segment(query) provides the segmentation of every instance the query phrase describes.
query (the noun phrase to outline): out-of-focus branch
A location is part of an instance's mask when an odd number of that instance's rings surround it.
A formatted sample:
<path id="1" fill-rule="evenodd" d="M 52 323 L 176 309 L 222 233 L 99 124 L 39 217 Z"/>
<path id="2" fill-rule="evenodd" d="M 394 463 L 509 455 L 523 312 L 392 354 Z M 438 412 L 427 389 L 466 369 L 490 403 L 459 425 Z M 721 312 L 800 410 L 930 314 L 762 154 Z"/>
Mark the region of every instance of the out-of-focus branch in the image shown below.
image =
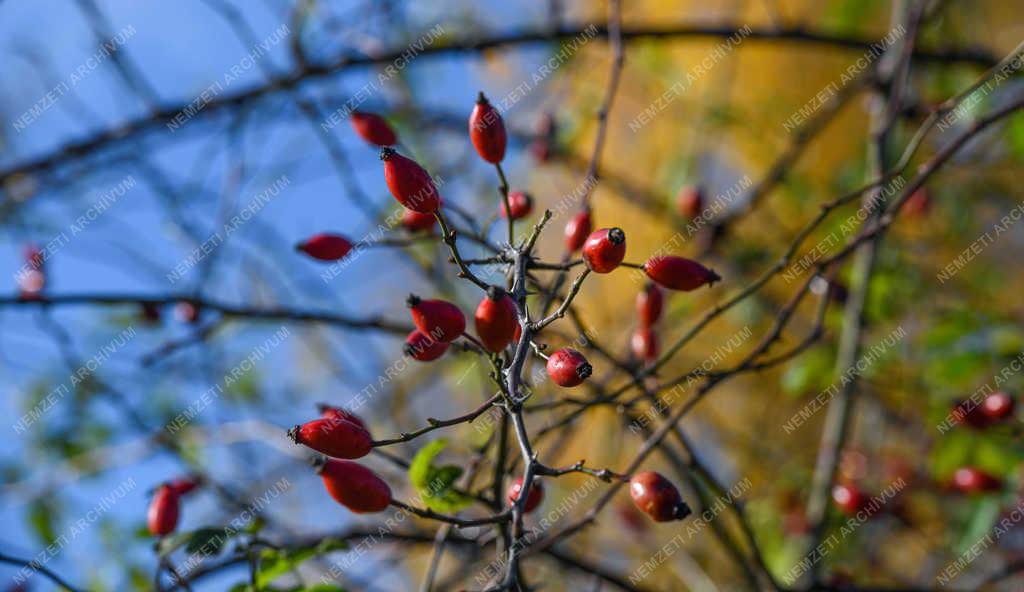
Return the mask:
<path id="1" fill-rule="evenodd" d="M 149 115 L 129 121 L 90 136 L 72 141 L 49 153 L 21 162 L 0 170 L 0 185 L 13 176 L 43 172 L 156 128 L 171 121 L 192 104 L 190 98 L 181 102 L 164 104 Z M 208 117 L 222 111 L 292 89 L 307 81 L 325 77 L 360 66 L 386 64 L 401 59 L 408 49 L 404 47 L 371 56 L 344 56 L 326 63 L 305 65 L 290 73 L 238 92 L 212 98 L 195 117 Z M 599 37 L 609 38 L 607 26 L 581 25 L 554 31 L 534 31 L 465 39 L 424 47 L 418 57 L 473 53 L 481 53 L 486 50 L 512 48 L 569 40 L 591 30 Z M 861 51 L 868 50 L 877 39 L 840 36 L 797 28 L 780 30 L 770 29 L 751 29 L 746 41 L 806 44 Z M 706 27 L 689 25 L 671 25 L 655 27 L 641 27 L 622 30 L 623 42 L 720 38 L 734 36 L 741 27 L 737 26 Z M 999 59 L 986 49 L 955 49 L 915 50 L 914 59 L 934 63 L 965 63 L 990 68 Z"/>
<path id="2" fill-rule="evenodd" d="M 122 293 L 73 293 L 56 295 L 44 295 L 34 299 L 24 299 L 12 296 L 0 297 L 0 307 L 66 306 L 81 305 L 114 306 L 133 305 L 148 305 L 165 306 L 187 301 L 200 308 L 219 312 L 227 318 L 240 319 L 321 323 L 356 330 L 378 330 L 402 336 L 412 330 L 412 325 L 373 316 L 361 318 L 332 313 L 281 307 L 257 307 L 231 304 L 211 298 L 197 298 L 190 294 L 166 294 L 162 295 Z"/>

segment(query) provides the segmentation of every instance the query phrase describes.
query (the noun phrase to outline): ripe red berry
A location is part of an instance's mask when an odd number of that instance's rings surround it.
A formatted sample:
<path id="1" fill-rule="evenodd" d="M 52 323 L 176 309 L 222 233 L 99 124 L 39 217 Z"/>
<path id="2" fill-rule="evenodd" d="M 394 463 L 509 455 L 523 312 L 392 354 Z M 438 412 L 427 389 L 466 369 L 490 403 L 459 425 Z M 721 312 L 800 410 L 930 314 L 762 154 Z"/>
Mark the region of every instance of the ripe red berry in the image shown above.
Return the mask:
<path id="1" fill-rule="evenodd" d="M 365 428 L 346 420 L 334 418 L 328 419 L 322 418 L 298 425 L 289 430 L 288 434 L 296 444 L 301 444 L 331 457 L 350 459 L 360 458 L 369 453 L 372 447 L 372 439 L 369 433 Z"/>
<path id="2" fill-rule="evenodd" d="M 618 227 L 607 229 L 600 229 L 590 234 L 583 245 L 583 258 L 590 269 L 596 273 L 608 273 L 615 269 L 623 260 L 626 250 L 626 241 L 624 232 Z"/>
<path id="3" fill-rule="evenodd" d="M 689 219 L 694 219 L 700 216 L 703 210 L 704 204 L 703 193 L 699 187 L 691 186 L 685 186 L 679 192 L 677 199 L 677 207 L 681 215 Z"/>
<path id="4" fill-rule="evenodd" d="M 692 260 L 676 256 L 655 256 L 648 260 L 643 267 L 649 277 L 663 287 L 674 290 L 692 291 L 706 284 L 710 286 L 715 282 L 721 279 L 715 272 Z"/>
<path id="5" fill-rule="evenodd" d="M 547 373 L 554 382 L 563 387 L 576 387 L 592 374 L 593 369 L 591 365 L 581 353 L 573 349 L 565 348 L 554 352 L 549 356 L 546 366 Z"/>
<path id="6" fill-rule="evenodd" d="M 42 251 L 35 244 L 25 244 L 23 252 L 23 257 L 26 264 L 33 269 L 42 269 L 45 262 L 45 257 Z"/>
<path id="7" fill-rule="evenodd" d="M 172 490 L 180 496 L 183 496 L 189 493 L 199 486 L 202 482 L 200 477 L 196 476 L 189 476 L 176 479 L 167 484 Z"/>
<path id="8" fill-rule="evenodd" d="M 659 352 L 659 348 L 657 336 L 652 327 L 638 327 L 631 337 L 631 347 L 634 357 L 645 362 L 650 363 L 657 359 Z"/>
<path id="9" fill-rule="evenodd" d="M 630 494 L 637 508 L 651 516 L 656 522 L 661 522 L 685 519 L 691 512 L 689 506 L 683 501 L 677 488 L 668 480 L 657 472 L 645 471 L 636 474 L 630 480 Z"/>
<path id="10" fill-rule="evenodd" d="M 348 421 L 364 429 L 368 429 L 364 422 L 360 417 L 353 413 L 338 407 L 331 406 L 323 403 L 317 405 L 321 418 Z"/>
<path id="11" fill-rule="evenodd" d="M 442 341 L 431 337 L 418 330 L 414 330 L 408 335 L 403 349 L 405 354 L 418 361 L 425 362 L 436 360 L 446 352 L 449 346 L 449 342 Z"/>
<path id="12" fill-rule="evenodd" d="M 356 133 L 364 140 L 372 144 L 379 146 L 390 146 L 397 143 L 397 138 L 395 133 L 391 127 L 383 117 L 373 113 L 357 111 L 353 111 L 351 115 L 351 124 Z"/>
<path id="13" fill-rule="evenodd" d="M 317 469 L 330 496 L 354 513 L 370 513 L 384 511 L 392 500 L 390 487 L 371 470 L 357 463 L 344 460 L 328 459 Z"/>
<path id="14" fill-rule="evenodd" d="M 175 316 L 180 322 L 187 323 L 194 323 L 198 321 L 200 317 L 200 310 L 198 306 L 191 302 L 187 301 L 181 301 L 175 307 Z"/>
<path id="15" fill-rule="evenodd" d="M 923 186 L 908 197 L 901 207 L 900 214 L 912 219 L 922 217 L 930 211 L 931 207 L 931 199 L 927 190 Z"/>
<path id="16" fill-rule="evenodd" d="M 435 217 L 432 213 L 424 213 L 404 208 L 400 220 L 400 224 L 408 231 L 413 233 L 417 232 L 430 230 L 434 228 L 437 221 Z"/>
<path id="17" fill-rule="evenodd" d="M 165 484 L 160 486 L 156 491 L 151 501 L 147 515 L 147 523 L 149 532 L 155 536 L 165 536 L 175 530 L 179 517 L 179 494 L 170 486 Z"/>
<path id="18" fill-rule="evenodd" d="M 868 504 L 868 499 L 865 495 L 859 488 L 852 484 L 844 483 L 839 483 L 834 486 L 832 490 L 832 495 L 833 501 L 839 510 L 848 515 L 854 515 L 863 509 Z"/>
<path id="19" fill-rule="evenodd" d="M 422 300 L 417 296 L 410 293 L 407 302 L 414 323 L 421 333 L 440 341 L 451 342 L 457 339 L 465 332 L 466 324 L 465 316 L 456 305 L 444 300 Z"/>
<path id="20" fill-rule="evenodd" d="M 1015 407 L 1015 400 L 1003 391 L 999 391 L 988 395 L 980 406 L 982 414 L 993 423 L 995 423 L 1009 418 L 1013 415 Z"/>
<path id="21" fill-rule="evenodd" d="M 507 142 L 507 137 L 503 121 L 500 114 L 489 102 L 481 91 L 469 119 L 469 131 L 472 144 L 480 156 L 486 161 L 492 163 L 500 163 L 504 158 Z"/>
<path id="22" fill-rule="evenodd" d="M 518 315 L 515 303 L 505 291 L 494 286 L 480 302 L 475 312 L 475 323 L 477 334 L 487 350 L 496 353 L 505 349 L 513 339 L 519 326 Z"/>
<path id="23" fill-rule="evenodd" d="M 565 230 L 566 247 L 569 252 L 574 252 L 583 247 L 585 241 L 592 231 L 592 226 L 591 215 L 589 209 L 585 209 L 576 214 L 566 225 Z"/>
<path id="24" fill-rule="evenodd" d="M 430 213 L 439 209 L 441 200 L 433 180 L 427 172 L 416 162 L 397 153 L 394 149 L 386 147 L 381 150 L 380 158 L 384 163 L 385 180 L 391 194 L 404 206 L 408 209 L 423 213 Z"/>
<path id="25" fill-rule="evenodd" d="M 1002 480 L 980 469 L 970 466 L 966 466 L 958 469 L 954 472 L 952 483 L 954 488 L 963 493 L 970 494 L 997 491 L 1003 487 Z"/>
<path id="26" fill-rule="evenodd" d="M 638 295 L 636 301 L 636 308 L 641 327 L 652 327 L 659 319 L 663 311 L 664 299 L 661 289 L 652 282 L 647 282 L 644 288 Z"/>
<path id="27" fill-rule="evenodd" d="M 509 207 L 512 213 L 512 219 L 520 219 L 526 217 L 531 213 L 533 206 L 533 199 L 531 195 L 525 192 L 517 191 L 511 191 L 508 195 Z M 500 207 L 502 217 L 507 217 L 507 213 L 505 209 L 504 199 L 503 198 Z"/>
<path id="28" fill-rule="evenodd" d="M 39 298 L 46 283 L 46 275 L 41 271 L 37 269 L 30 269 L 18 274 L 19 297 L 25 300 L 31 300 Z"/>
<path id="29" fill-rule="evenodd" d="M 541 504 L 544 496 L 543 485 L 536 479 L 532 479 L 530 490 L 523 508 L 524 513 L 528 513 L 532 511 Z M 509 504 L 513 504 L 518 498 L 522 490 L 523 478 L 519 476 L 510 486 L 507 495 Z"/>
<path id="30" fill-rule="evenodd" d="M 346 256 L 350 251 L 352 247 L 351 243 L 346 237 L 336 234 L 322 233 L 313 236 L 306 240 L 297 244 L 295 248 L 318 260 L 329 261 L 339 260 Z"/>

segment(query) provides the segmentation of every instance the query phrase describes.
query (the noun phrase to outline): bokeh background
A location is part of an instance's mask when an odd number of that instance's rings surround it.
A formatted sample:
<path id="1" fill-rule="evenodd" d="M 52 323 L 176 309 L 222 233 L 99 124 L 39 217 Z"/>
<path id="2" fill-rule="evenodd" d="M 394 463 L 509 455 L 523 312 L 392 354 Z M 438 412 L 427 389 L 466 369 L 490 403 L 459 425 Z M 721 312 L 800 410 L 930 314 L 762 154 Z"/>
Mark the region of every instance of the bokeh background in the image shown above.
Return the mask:
<path id="1" fill-rule="evenodd" d="M 505 167 L 514 189 L 528 189 L 538 200 L 532 217 L 578 191 L 591 155 L 611 65 L 605 1 L 438 2 L 286 0 L 7 0 L 0 3 L 4 84 L 0 92 L 0 277 L 8 278 L 0 306 L 0 383 L 4 424 L 0 458 L 0 553 L 29 559 L 63 539 L 45 566 L 88 590 L 152 590 L 158 560 L 144 525 L 149 490 L 168 478 L 199 471 L 215 482 L 186 500 L 179 531 L 227 525 L 262 495 L 259 518 L 246 522 L 270 540 L 304 540 L 379 526 L 380 516 L 357 517 L 332 502 L 283 431 L 314 416 L 317 401 L 355 407 L 380 439 L 467 411 L 487 396 L 486 368 L 470 353 L 452 352 L 436 364 L 412 366 L 382 380 L 400 359 L 407 292 L 449 297 L 471 312 L 479 293 L 456 277 L 439 240 L 370 248 L 325 279 L 326 267 L 294 252 L 296 241 L 325 230 L 363 239 L 397 206 L 386 190 L 378 157 L 335 112 L 351 104 L 385 115 L 398 131 L 405 151 L 442 179 L 443 197 L 500 241 L 494 171 L 473 153 L 464 123 L 481 88 L 502 108 L 512 141 Z M 867 180 L 871 88 L 849 88 L 841 79 L 867 48 L 770 34 L 743 39 L 705 70 L 699 66 L 737 30 L 785 31 L 864 41 L 883 39 L 892 29 L 892 3 L 881 0 L 733 0 L 713 3 L 625 0 L 622 30 L 657 32 L 626 37 L 623 75 L 613 105 L 593 204 L 597 225 L 625 228 L 633 262 L 661 249 L 703 260 L 726 279 L 715 289 L 671 296 L 658 335 L 669 345 L 709 310 L 771 267 L 821 205 Z M 1017 112 L 975 139 L 927 182 L 928 207 L 900 216 L 882 243 L 865 310 L 865 348 L 903 331 L 861 374 L 840 476 L 875 496 L 899 478 L 908 483 L 883 511 L 848 534 L 823 560 L 823 581 L 893 589 L 939 589 L 935 576 L 986 535 L 994 539 L 946 588 L 969 590 L 1024 559 L 1022 527 L 995 538 L 993 527 L 1019 505 L 1020 429 L 1015 420 L 990 429 L 937 429 L 954 403 L 988 384 L 1015 396 L 1024 379 L 1017 371 L 995 378 L 1024 352 L 1019 292 L 1024 227 L 1009 223 L 997 238 L 992 227 L 1023 206 L 1024 114 Z M 703 466 L 727 488 L 750 481 L 740 497 L 765 563 L 780 584 L 807 551 L 806 503 L 825 412 L 816 413 L 790 434 L 783 425 L 838 379 L 835 360 L 843 307 L 828 308 L 822 338 L 783 365 L 738 377 L 712 392 L 681 424 Z M 937 4 L 921 31 L 907 94 L 890 143 L 898 155 L 934 105 L 964 89 L 1024 40 L 1020 1 L 953 0 Z M 597 523 L 564 545 L 626 579 L 683 531 L 684 544 L 634 586 L 650 590 L 744 590 L 750 585 L 716 531 L 742 542 L 739 522 L 727 511 L 697 534 L 636 519 L 623 490 Z M 429 543 L 330 551 L 287 568 L 271 589 L 307 589 L 338 564 L 335 584 L 353 590 L 416 590 L 431 557 L 435 523 L 409 518 L 398 530 L 424 535 Z M 537 445 L 546 463 L 623 468 L 644 440 L 629 429 L 616 405 L 598 405 Z M 719 318 L 658 373 L 670 378 L 697 366 L 737 335 L 754 335 L 716 360 L 725 369 L 763 336 L 800 281 L 778 279 Z M 575 307 L 598 343 L 626 360 L 639 281 L 625 272 L 590 278 Z M 1023 81 L 1015 74 L 970 104 L 950 128 L 929 135 L 908 169 L 912 171 L 979 116 L 1022 96 Z M 698 184 L 726 201 L 727 229 L 691 234 L 675 203 L 680 188 Z M 441 560 L 436 590 L 479 588 L 472 578 L 494 551 L 460 544 Z M 65 299 L 48 307 L 17 296 L 24 247 L 61 243 L 46 259 L 45 295 Z M 529 579 L 551 590 L 597 589 L 594 576 L 539 557 L 529 563 Z M 841 88 L 842 104 L 806 139 L 785 124 L 830 84 Z M 448 461 L 467 465 L 489 431 L 463 425 L 446 431 Z M 974 465 L 1003 480 L 998 490 L 970 497 L 948 487 L 953 472 Z M 247 581 L 249 566 L 238 562 L 195 581 L 194 590 L 223 590 Z M 858 208 L 850 203 L 808 238 L 799 255 L 838 233 L 835 253 L 850 236 L 841 226 Z M 384 457 L 367 459 L 403 499 L 411 492 L 404 469 Z M 994 240 L 948 281 L 936 275 L 987 231 Z M 794 344 L 813 326 L 817 299 L 800 306 L 781 347 Z M 546 482 L 550 509 L 586 482 L 580 474 Z M 557 218 L 538 244 L 546 260 L 561 258 L 563 218 Z M 168 275 L 219 230 L 226 238 L 178 279 Z M 167 123 L 217 83 L 212 102 L 178 127 Z M 216 302 L 190 323 L 176 303 L 189 297 Z M 681 91 L 641 127 L 634 121 L 688 75 Z M 527 414 L 538 431 L 562 416 L 559 407 Z M 434 434 L 388 451 L 407 461 Z M 752 204 L 749 189 L 763 186 L 781 160 L 785 172 Z M 551 403 L 566 394 L 540 384 L 531 404 Z M 579 335 L 567 322 L 548 342 L 561 346 Z M 23 585 L 30 590 L 59 589 L 38 573 Z M 575 34 L 593 24 L 600 32 L 568 51 Z M 164 428 L 190 407 L 195 415 L 173 434 Z M 614 386 L 623 381 L 598 365 L 595 377 Z M 681 479 L 685 498 L 700 508 L 698 491 Z M 676 476 L 656 454 L 644 466 Z M 225 234 L 225 224 L 248 208 L 252 215 Z M 13 581 L 16 565 L 0 565 L 0 582 Z M 97 59 L 103 43 L 118 38 L 117 51 Z M 831 510 L 829 527 L 838 534 L 845 517 Z M 402 228 L 383 229 L 385 239 L 408 239 Z M 1020 589 L 1011 574 L 990 588 Z M 159 319 L 143 315 L 144 300 L 154 300 Z M 538 78 L 539 68 L 561 54 L 557 68 Z M 843 264 L 833 280 L 842 287 L 851 267 Z M 486 256 L 480 246 L 466 242 L 468 256 Z"/>

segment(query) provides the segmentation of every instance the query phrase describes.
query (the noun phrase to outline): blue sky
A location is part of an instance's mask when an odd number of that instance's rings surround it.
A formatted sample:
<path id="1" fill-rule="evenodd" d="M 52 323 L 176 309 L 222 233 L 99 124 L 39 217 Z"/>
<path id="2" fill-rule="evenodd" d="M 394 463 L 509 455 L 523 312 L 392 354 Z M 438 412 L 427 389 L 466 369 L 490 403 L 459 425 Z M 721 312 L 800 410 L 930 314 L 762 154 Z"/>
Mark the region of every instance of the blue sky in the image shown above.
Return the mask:
<path id="1" fill-rule="evenodd" d="M 368 226 L 366 218 L 351 204 L 308 123 L 296 117 L 262 121 L 264 114 L 287 108 L 280 97 L 261 102 L 238 143 L 229 145 L 228 119 L 201 115 L 173 134 L 162 127 L 105 155 L 113 163 L 90 167 L 88 176 L 71 169 L 57 182 L 40 187 L 0 238 L 0 276 L 12 278 L 21 266 L 21 249 L 26 240 L 43 244 L 68 231 L 76 218 L 129 178 L 133 187 L 47 259 L 48 289 L 53 294 L 92 292 L 157 294 L 196 288 L 196 273 L 171 286 L 165 275 L 192 250 L 177 220 L 168 219 L 165 200 L 130 163 L 141 154 L 183 190 L 185 218 L 204 237 L 221 228 L 215 221 L 224 202 L 238 210 L 284 175 L 288 184 L 222 245 L 209 295 L 234 304 L 284 301 L 295 307 L 355 314 L 379 312 L 402 320 L 404 294 L 423 282 L 401 258 L 385 253 L 362 257 L 330 284 L 320 280 L 321 267 L 297 257 L 288 249 L 295 240 L 326 229 L 360 237 Z M 128 93 L 107 59 L 80 78 L 74 74 L 98 49 L 75 2 L 53 0 L 0 2 L 0 29 L 9 82 L 0 93 L 0 115 L 4 121 L 0 165 L 5 168 L 102 129 L 145 116 L 146 106 Z M 183 468 L 166 454 L 132 454 L 136 433 L 113 437 L 110 470 L 80 478 L 55 469 L 52 457 L 28 462 L 34 468 L 0 487 L 0 549 L 19 556 L 34 556 L 44 548 L 25 523 L 25 491 L 46 496 L 55 491 L 69 504 L 62 514 L 69 523 L 127 481 L 135 484 L 120 501 L 46 563 L 74 582 L 86 585 L 92 576 L 117 583 L 119 561 L 94 551 L 108 519 L 131 528 L 142 524 L 149 488 Z M 138 369 L 139 359 L 170 339 L 186 337 L 188 329 L 168 320 L 159 328 L 141 326 L 130 308 L 75 307 L 57 309 L 53 316 L 72 332 L 80 358 L 90 358 L 127 326 L 138 330 L 125 348 L 102 363 L 98 375 L 133 396 L 155 397 L 173 408 L 185 407 L 282 325 L 233 323 L 211 348 L 183 352 L 153 377 Z M 99 2 L 130 58 L 166 105 L 189 101 L 215 81 L 220 81 L 248 53 L 223 22 L 200 2 L 124 1 Z M 257 367 L 267 404 L 256 407 L 220 400 L 196 421 L 206 424 L 256 419 L 283 427 L 308 418 L 313 401 L 348 402 L 393 359 L 397 341 L 338 331 L 324 331 L 324 343 L 333 344 L 343 367 L 332 373 L 296 362 L 316 347 L 298 328 Z M 424 109 L 468 114 L 478 88 L 500 97 L 512 90 L 549 50 L 536 47 L 519 52 L 496 76 L 474 56 L 458 55 L 413 60 L 405 75 L 366 101 L 367 108 L 383 111 L 409 91 Z M 0 308 L 0 373 L 6 393 L 0 410 L 15 421 L 28 409 L 24 399 L 41 376 L 60 384 L 70 376 L 51 337 L 39 328 L 40 311 L 34 307 Z M 451 37 L 487 30 L 508 31 L 538 25 L 544 13 L 541 3 L 495 3 L 470 7 L 479 26 L 467 31 L 452 14 L 453 3 L 433 3 L 407 11 L 411 30 L 426 31 L 440 22 Z M 301 529 L 344 526 L 351 517 L 338 506 L 304 503 L 301 485 L 318 485 L 310 475 L 268 509 Z M 343 124 L 331 130 L 347 151 L 359 185 L 382 207 L 391 208 L 376 155 Z M 204 462 L 242 480 L 250 458 L 266 469 L 290 460 L 271 446 L 247 444 L 211 448 Z M 376 69 L 356 68 L 304 87 L 302 92 L 324 98 L 349 96 L 377 77 Z M 445 185 L 445 198 L 465 205 L 481 199 L 479 189 L 493 183 L 492 172 L 475 161 L 464 167 L 470 177 Z M 262 41 L 284 23 L 281 2 L 245 2 L 246 20 Z M 209 493 L 201 493 L 186 506 L 182 529 L 231 518 Z M 308 42 L 332 56 L 361 38 L 354 20 L 340 19 L 343 35 L 312 32 Z M 427 138 L 412 133 L 407 146 L 426 162 L 438 161 L 439 148 L 469 143 L 459 136 Z M 26 460 L 25 434 L 15 434 L 12 427 L 0 459 L 5 466 Z M 13 123 L 59 84 L 67 91 L 21 130 Z M 67 398 L 54 405 L 29 431 L 74 420 Z M 290 67 L 286 42 L 274 45 L 259 63 L 280 72 Z M 260 66 L 223 86 L 227 95 L 263 82 Z M 145 541 L 122 541 L 122 549 L 153 564 Z M 253 292 L 251 273 L 278 274 L 275 284 Z M 239 183 L 227 154 L 244 151 L 245 168 Z M 379 42 L 383 48 L 399 48 L 408 40 L 397 33 Z M 257 247 L 280 255 L 251 261 L 243 254 Z M 113 421 L 117 414 L 100 402 L 86 409 Z M 521 155 L 513 155 L 507 168 L 521 179 Z M 533 99 L 515 108 L 529 124 Z M 222 590 L 226 581 L 211 581 L 199 589 Z M 341 15 L 355 5 L 343 2 L 331 6 Z M 49 589 L 40 577 L 32 589 Z M 0 577 L 14 572 L 0 565 Z"/>

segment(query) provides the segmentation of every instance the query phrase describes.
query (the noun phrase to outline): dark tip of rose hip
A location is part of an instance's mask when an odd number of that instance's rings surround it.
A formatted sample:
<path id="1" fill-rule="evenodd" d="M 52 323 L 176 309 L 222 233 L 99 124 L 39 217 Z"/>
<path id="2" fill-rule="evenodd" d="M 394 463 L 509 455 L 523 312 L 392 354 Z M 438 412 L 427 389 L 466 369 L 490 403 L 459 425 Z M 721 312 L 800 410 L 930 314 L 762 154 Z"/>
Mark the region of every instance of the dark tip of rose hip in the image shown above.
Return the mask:
<path id="1" fill-rule="evenodd" d="M 482 90 L 478 92 L 477 104 L 482 104 L 480 105 L 488 104 L 489 102 L 485 95 L 483 91 Z"/>
<path id="2" fill-rule="evenodd" d="M 305 251 L 306 243 L 305 241 L 302 241 L 295 244 L 294 247 L 295 250 L 301 252 Z"/>
<path id="3" fill-rule="evenodd" d="M 398 153 L 393 148 L 387 147 L 383 147 L 380 152 L 379 158 L 383 161 L 386 161 Z"/>
<path id="4" fill-rule="evenodd" d="M 501 300 L 505 296 L 506 292 L 500 287 L 495 285 L 491 285 L 487 291 L 487 297 L 491 300 L 496 302 Z"/>
<path id="5" fill-rule="evenodd" d="M 318 412 L 322 414 L 328 410 L 333 408 L 334 407 L 330 405 L 325 403 L 317 403 L 316 405 Z"/>
<path id="6" fill-rule="evenodd" d="M 615 227 L 610 229 L 607 236 L 610 242 L 615 245 L 622 244 L 625 240 L 625 236 L 624 232 L 621 228 Z"/>
<path id="7" fill-rule="evenodd" d="M 406 298 L 406 303 L 407 307 L 412 308 L 417 306 L 422 301 L 417 295 L 410 293 L 407 299 Z"/>
<path id="8" fill-rule="evenodd" d="M 584 363 L 579 365 L 576 369 L 576 373 L 579 378 L 585 379 L 591 376 L 593 372 L 593 366 L 587 362 Z"/>
<path id="9" fill-rule="evenodd" d="M 708 285 L 711 286 L 716 282 L 722 279 L 714 270 L 708 270 L 709 274 Z"/>
<path id="10" fill-rule="evenodd" d="M 692 513 L 691 509 L 685 502 L 681 502 L 673 508 L 673 516 L 675 520 L 680 520 L 684 519 Z"/>
<path id="11" fill-rule="evenodd" d="M 299 437 L 299 432 L 302 426 L 296 425 L 286 432 L 288 436 L 295 444 L 300 444 Z"/>

